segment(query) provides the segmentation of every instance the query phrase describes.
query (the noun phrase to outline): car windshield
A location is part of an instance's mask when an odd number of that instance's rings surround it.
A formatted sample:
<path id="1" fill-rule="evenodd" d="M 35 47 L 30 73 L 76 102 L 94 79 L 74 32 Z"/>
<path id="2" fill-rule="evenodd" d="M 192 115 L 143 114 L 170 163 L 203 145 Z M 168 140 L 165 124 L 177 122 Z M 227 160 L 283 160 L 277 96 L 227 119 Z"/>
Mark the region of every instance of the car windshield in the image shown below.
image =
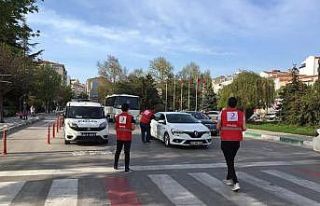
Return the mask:
<path id="1" fill-rule="evenodd" d="M 104 112 L 102 107 L 92 107 L 74 106 L 70 106 L 72 107 L 67 107 L 66 116 L 66 118 L 85 119 L 99 119 L 104 118 Z"/>
<path id="2" fill-rule="evenodd" d="M 192 116 L 196 118 L 197 119 L 203 120 L 204 119 L 209 119 L 209 117 L 204 114 L 200 112 L 195 112 L 191 114 L 193 115 Z"/>
<path id="3" fill-rule="evenodd" d="M 167 117 L 167 121 L 170 123 L 198 123 L 198 122 L 194 117 L 189 114 L 167 114 L 166 117 Z"/>

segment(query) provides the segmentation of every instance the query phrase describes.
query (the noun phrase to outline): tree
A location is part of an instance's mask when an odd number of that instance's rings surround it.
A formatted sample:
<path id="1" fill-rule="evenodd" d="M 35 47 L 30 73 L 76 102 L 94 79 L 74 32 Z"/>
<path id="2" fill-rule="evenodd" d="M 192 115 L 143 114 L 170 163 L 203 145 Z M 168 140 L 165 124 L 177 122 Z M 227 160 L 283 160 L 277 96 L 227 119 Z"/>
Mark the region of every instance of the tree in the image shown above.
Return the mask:
<path id="1" fill-rule="evenodd" d="M 105 78 L 101 76 L 100 78 L 99 76 L 98 83 L 98 101 L 101 103 L 103 103 L 105 99 L 105 97 L 109 94 L 114 93 L 114 91 L 112 91 L 111 86 L 112 84 Z"/>
<path id="2" fill-rule="evenodd" d="M 0 11 L 1 15 L 0 22 L 1 27 L 0 28 L 0 42 L 4 42 L 16 48 L 25 49 L 25 44 L 24 40 L 28 39 L 35 36 L 39 36 L 39 31 L 34 32 L 25 22 L 25 16 L 30 13 L 38 12 L 38 7 L 34 4 L 36 4 L 37 0 L 5 0 L 0 2 Z"/>
<path id="3" fill-rule="evenodd" d="M 298 71 L 297 67 L 293 67 L 291 71 L 292 75 L 292 79 L 291 83 L 282 88 L 279 96 L 283 99 L 282 104 L 282 108 L 281 113 L 283 121 L 289 124 L 308 125 L 314 125 L 319 124 L 320 119 L 319 118 L 320 97 L 319 93 L 320 91 L 319 84 L 318 80 L 312 87 L 306 85 L 299 80 Z"/>
<path id="4" fill-rule="evenodd" d="M 115 86 L 114 86 L 116 82 L 117 81 L 123 78 L 124 74 L 121 66 L 118 59 L 115 57 L 111 55 L 107 55 L 107 60 L 103 62 L 102 63 L 98 62 L 98 71 L 100 76 L 104 77 L 112 83 L 112 91 L 114 94 L 115 88 Z"/>
<path id="5" fill-rule="evenodd" d="M 202 89 L 203 93 L 202 95 L 202 99 L 200 109 L 203 110 L 209 111 L 210 110 L 217 110 L 217 96 L 214 91 L 212 84 L 212 80 L 211 78 L 210 71 L 206 71 L 202 76 L 203 84 L 204 87 Z"/>
<path id="6" fill-rule="evenodd" d="M 168 105 L 168 81 L 173 78 L 173 68 L 172 64 L 163 57 L 160 57 L 153 59 L 150 63 L 149 69 L 150 67 L 150 73 L 157 83 L 157 88 L 159 88 L 161 92 L 161 98 L 164 105 L 165 105 L 164 110 L 167 111 Z"/>
<path id="7" fill-rule="evenodd" d="M 238 100 L 238 107 L 243 108 L 246 112 L 247 117 L 253 113 L 253 109 L 257 107 L 261 108 L 268 108 L 274 99 L 274 84 L 272 80 L 264 78 L 252 72 L 242 72 L 236 77 L 231 84 L 226 86 L 220 90 L 219 94 L 220 98 L 218 103 L 218 107 L 221 108 L 225 107 L 227 104 L 227 99 L 232 96 L 236 97 Z"/>
<path id="8" fill-rule="evenodd" d="M 61 78 L 59 74 L 52 68 L 48 65 L 41 65 L 36 75 L 35 86 L 36 84 L 36 96 L 42 101 L 44 106 L 47 112 L 51 111 L 50 110 L 50 105 L 57 97 L 60 90 L 61 84 Z"/>
<path id="9" fill-rule="evenodd" d="M 28 43 L 29 39 L 39 35 L 39 31 L 34 32 L 26 23 L 25 18 L 26 14 L 37 12 L 36 0 L 5 0 L 0 2 L 0 11 L 1 15 L 0 20 L 0 26 L 1 61 L 2 69 L 1 74 L 7 74 L 6 82 L 11 82 L 10 87 L 8 83 L 1 83 L 0 105 L 1 122 L 2 120 L 3 110 L 2 106 L 4 99 L 4 94 L 10 89 L 15 95 L 9 94 L 10 99 L 5 100 L 10 101 L 19 102 L 20 99 L 28 96 L 28 91 L 32 83 L 32 75 L 35 67 L 32 59 L 42 51 L 33 54 L 29 54 L 31 44 Z"/>
<path id="10" fill-rule="evenodd" d="M 116 92 L 119 93 L 123 93 L 127 94 L 136 95 L 140 97 L 141 109 L 153 107 L 160 108 L 161 100 L 158 94 L 155 81 L 151 75 L 152 74 L 142 75 L 141 70 L 136 70 L 131 73 L 128 76 L 127 80 L 120 81 L 116 83 Z"/>

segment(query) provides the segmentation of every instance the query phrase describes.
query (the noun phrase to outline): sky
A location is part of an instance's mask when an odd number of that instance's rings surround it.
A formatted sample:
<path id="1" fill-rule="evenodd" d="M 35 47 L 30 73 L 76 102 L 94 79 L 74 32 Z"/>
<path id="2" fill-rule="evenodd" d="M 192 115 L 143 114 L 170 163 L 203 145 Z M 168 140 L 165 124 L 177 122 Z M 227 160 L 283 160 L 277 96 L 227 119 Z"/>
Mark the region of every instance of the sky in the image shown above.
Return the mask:
<path id="1" fill-rule="evenodd" d="M 174 67 L 175 74 L 192 61 L 197 63 L 202 71 L 210 70 L 212 77 L 232 74 L 240 68 L 257 72 L 275 69 L 286 70 L 294 64 L 300 64 L 308 55 L 320 56 L 320 4 L 318 0 L 167 0 L 47 0 L 38 2 L 39 8 L 38 13 L 28 15 L 27 22 L 35 30 L 40 30 L 40 36 L 31 41 L 39 43 L 35 49 L 44 49 L 41 59 L 65 64 L 68 74 L 84 83 L 87 78 L 98 76 L 97 62 L 106 60 L 108 54 L 118 58 L 121 65 L 126 67 L 130 71 L 141 68 L 147 71 L 151 60 L 160 56 L 165 57 Z"/>

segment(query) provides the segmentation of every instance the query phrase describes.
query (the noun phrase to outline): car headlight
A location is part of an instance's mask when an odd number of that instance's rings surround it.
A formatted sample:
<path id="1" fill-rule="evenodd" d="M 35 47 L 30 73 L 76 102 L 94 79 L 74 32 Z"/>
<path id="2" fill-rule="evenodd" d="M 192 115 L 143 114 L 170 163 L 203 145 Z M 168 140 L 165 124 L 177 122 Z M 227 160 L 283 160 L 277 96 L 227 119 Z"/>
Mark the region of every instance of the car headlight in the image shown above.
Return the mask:
<path id="1" fill-rule="evenodd" d="M 171 133 L 175 135 L 176 134 L 181 134 L 185 132 L 183 131 L 173 129 L 171 129 Z"/>
<path id="2" fill-rule="evenodd" d="M 99 128 L 103 128 L 103 129 L 107 127 L 107 123 L 105 122 L 101 123 L 99 126 Z"/>
<path id="3" fill-rule="evenodd" d="M 78 128 L 78 125 L 76 123 L 70 122 L 68 123 L 69 127 L 75 129 L 73 128 Z"/>

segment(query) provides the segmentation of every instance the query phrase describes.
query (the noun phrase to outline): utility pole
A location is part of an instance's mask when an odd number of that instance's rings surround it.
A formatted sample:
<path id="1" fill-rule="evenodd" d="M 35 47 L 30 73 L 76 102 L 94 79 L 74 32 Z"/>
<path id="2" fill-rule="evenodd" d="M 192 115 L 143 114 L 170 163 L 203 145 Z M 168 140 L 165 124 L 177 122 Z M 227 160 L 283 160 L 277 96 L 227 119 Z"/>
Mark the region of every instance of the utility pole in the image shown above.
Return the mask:
<path id="1" fill-rule="evenodd" d="M 320 58 L 319 56 L 318 63 L 318 82 L 320 82 Z"/>
<path id="2" fill-rule="evenodd" d="M 174 112 L 175 110 L 175 85 L 176 87 L 175 82 L 175 78 L 173 78 L 173 106 L 172 107 Z"/>
<path id="3" fill-rule="evenodd" d="M 190 86 L 191 82 L 190 81 L 192 80 L 189 80 L 188 87 L 188 111 L 190 111 Z"/>
<path id="4" fill-rule="evenodd" d="M 198 85 L 199 77 L 197 77 L 196 84 L 196 95 L 195 93 L 196 98 L 195 109 L 195 111 L 197 111 L 198 101 L 197 97 L 198 99 Z"/>
<path id="5" fill-rule="evenodd" d="M 165 99 L 166 99 L 165 106 L 165 110 L 167 113 L 167 108 L 168 104 L 167 106 L 168 100 L 168 91 L 167 93 L 168 87 L 168 83 L 166 79 L 166 86 L 165 84 L 166 88 L 166 95 Z"/>
<path id="6" fill-rule="evenodd" d="M 183 107 L 183 80 L 181 80 L 181 93 L 180 91 L 181 96 L 180 107 L 180 111 L 182 111 Z"/>

